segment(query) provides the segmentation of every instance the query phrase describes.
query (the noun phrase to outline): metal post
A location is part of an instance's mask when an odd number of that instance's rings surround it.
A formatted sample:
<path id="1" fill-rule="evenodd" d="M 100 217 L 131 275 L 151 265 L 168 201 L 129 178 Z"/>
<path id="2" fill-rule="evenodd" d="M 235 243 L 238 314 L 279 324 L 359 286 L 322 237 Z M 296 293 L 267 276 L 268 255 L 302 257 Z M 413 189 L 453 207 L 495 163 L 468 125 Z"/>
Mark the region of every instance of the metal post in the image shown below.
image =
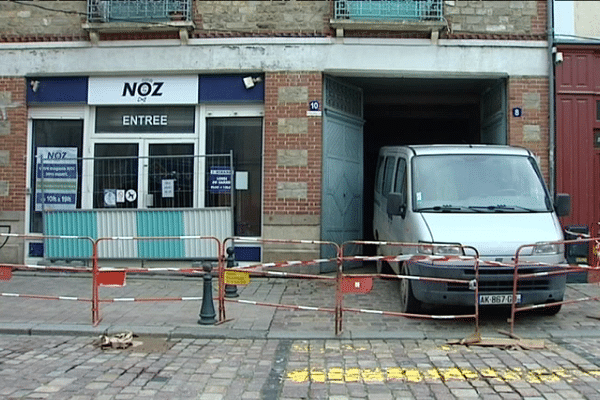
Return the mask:
<path id="1" fill-rule="evenodd" d="M 237 286 L 235 285 L 229 284 L 225 284 L 225 297 L 230 298 L 235 298 L 239 297 L 239 295 L 237 291 Z M 226 253 L 227 251 L 227 268 L 230 269 L 234 267 L 235 266 L 234 247 L 232 246 L 227 248 Z"/>
<path id="2" fill-rule="evenodd" d="M 203 265 L 204 274 L 203 279 L 203 291 L 202 302 L 199 317 L 198 324 L 205 325 L 211 325 L 216 323 L 216 314 L 213 302 L 212 291 L 212 267 L 208 262 Z"/>
<path id="3" fill-rule="evenodd" d="M 97 326 L 100 321 L 99 308 L 99 301 L 98 278 L 99 271 L 98 260 L 98 240 L 92 240 L 92 303 L 92 320 L 93 326 Z"/>

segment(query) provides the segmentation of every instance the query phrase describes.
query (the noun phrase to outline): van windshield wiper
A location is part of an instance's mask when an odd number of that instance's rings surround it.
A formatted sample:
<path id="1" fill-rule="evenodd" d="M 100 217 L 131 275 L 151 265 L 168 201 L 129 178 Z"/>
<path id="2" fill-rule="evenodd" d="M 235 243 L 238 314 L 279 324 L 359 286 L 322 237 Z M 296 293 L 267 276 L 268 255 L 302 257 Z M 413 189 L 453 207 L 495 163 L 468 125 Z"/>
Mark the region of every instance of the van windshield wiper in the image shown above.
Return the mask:
<path id="1" fill-rule="evenodd" d="M 516 210 L 530 212 L 536 212 L 540 210 L 536 210 L 524 207 L 518 206 L 496 205 L 490 205 L 488 206 L 469 206 L 468 209 L 496 212 L 514 211 Z"/>
<path id="2" fill-rule="evenodd" d="M 448 212 L 459 211 L 464 211 L 465 207 L 454 206 L 450 205 L 439 205 L 441 206 L 425 207 L 419 208 L 414 211 L 418 212 L 425 211 Z"/>

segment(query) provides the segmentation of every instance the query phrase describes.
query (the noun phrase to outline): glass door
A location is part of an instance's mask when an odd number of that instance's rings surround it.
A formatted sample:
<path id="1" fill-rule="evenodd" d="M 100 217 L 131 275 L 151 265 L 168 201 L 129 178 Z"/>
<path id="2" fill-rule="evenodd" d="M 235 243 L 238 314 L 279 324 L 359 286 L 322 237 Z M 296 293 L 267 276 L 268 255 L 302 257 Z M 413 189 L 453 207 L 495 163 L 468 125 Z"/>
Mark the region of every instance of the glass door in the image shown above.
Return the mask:
<path id="1" fill-rule="evenodd" d="M 194 206 L 194 143 L 161 143 L 142 139 L 134 143 L 113 142 L 109 143 L 96 143 L 94 147 L 94 181 L 93 208 L 190 208 Z"/>
<path id="2" fill-rule="evenodd" d="M 237 117 L 233 118 L 209 118 L 206 122 L 206 154 L 226 154 L 233 151 L 234 183 L 235 192 L 234 208 L 235 236 L 261 236 L 262 216 L 262 118 L 246 117 Z M 206 191 L 206 203 L 208 207 L 219 206 L 230 206 L 229 197 Z"/>
<path id="3" fill-rule="evenodd" d="M 139 143 L 96 143 L 94 147 L 94 173 L 93 208 L 138 208 L 139 204 L 138 188 L 139 170 Z"/>
<path id="4" fill-rule="evenodd" d="M 151 143 L 148 147 L 148 157 L 147 208 L 193 208 L 194 190 L 194 145 L 190 143 Z"/>

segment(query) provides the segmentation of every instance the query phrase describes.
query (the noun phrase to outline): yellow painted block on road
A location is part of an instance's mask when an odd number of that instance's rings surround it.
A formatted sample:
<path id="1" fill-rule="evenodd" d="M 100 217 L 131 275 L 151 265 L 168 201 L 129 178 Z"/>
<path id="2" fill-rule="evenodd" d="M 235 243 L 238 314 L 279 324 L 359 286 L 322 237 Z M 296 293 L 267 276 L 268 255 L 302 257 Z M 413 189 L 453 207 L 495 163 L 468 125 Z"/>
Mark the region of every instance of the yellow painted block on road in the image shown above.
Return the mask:
<path id="1" fill-rule="evenodd" d="M 225 271 L 224 276 L 225 284 L 238 285 L 246 285 L 250 283 L 250 275 L 248 272 L 236 271 Z"/>

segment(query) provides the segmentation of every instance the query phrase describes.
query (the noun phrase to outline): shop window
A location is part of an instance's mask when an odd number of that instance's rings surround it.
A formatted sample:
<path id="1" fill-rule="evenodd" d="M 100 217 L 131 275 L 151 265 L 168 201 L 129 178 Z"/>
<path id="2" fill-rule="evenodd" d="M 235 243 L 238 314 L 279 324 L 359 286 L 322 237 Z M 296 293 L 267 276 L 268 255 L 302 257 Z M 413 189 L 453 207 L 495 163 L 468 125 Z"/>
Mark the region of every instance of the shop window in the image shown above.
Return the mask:
<path id="1" fill-rule="evenodd" d="M 234 185 L 234 208 L 235 236 L 261 236 L 262 214 L 262 118 L 207 118 L 206 147 L 206 154 L 226 154 L 233 153 Z M 210 207 L 231 205 L 230 194 L 212 190 L 208 181 L 207 184 L 205 204 Z M 207 170 L 211 169 L 211 158 L 207 158 Z"/>
<path id="2" fill-rule="evenodd" d="M 30 233 L 43 233 L 43 211 L 48 210 L 64 210 L 81 208 L 82 166 L 81 156 L 82 152 L 83 120 L 68 120 L 34 119 L 32 129 L 32 143 L 30 187 L 31 191 L 30 218 Z"/>

